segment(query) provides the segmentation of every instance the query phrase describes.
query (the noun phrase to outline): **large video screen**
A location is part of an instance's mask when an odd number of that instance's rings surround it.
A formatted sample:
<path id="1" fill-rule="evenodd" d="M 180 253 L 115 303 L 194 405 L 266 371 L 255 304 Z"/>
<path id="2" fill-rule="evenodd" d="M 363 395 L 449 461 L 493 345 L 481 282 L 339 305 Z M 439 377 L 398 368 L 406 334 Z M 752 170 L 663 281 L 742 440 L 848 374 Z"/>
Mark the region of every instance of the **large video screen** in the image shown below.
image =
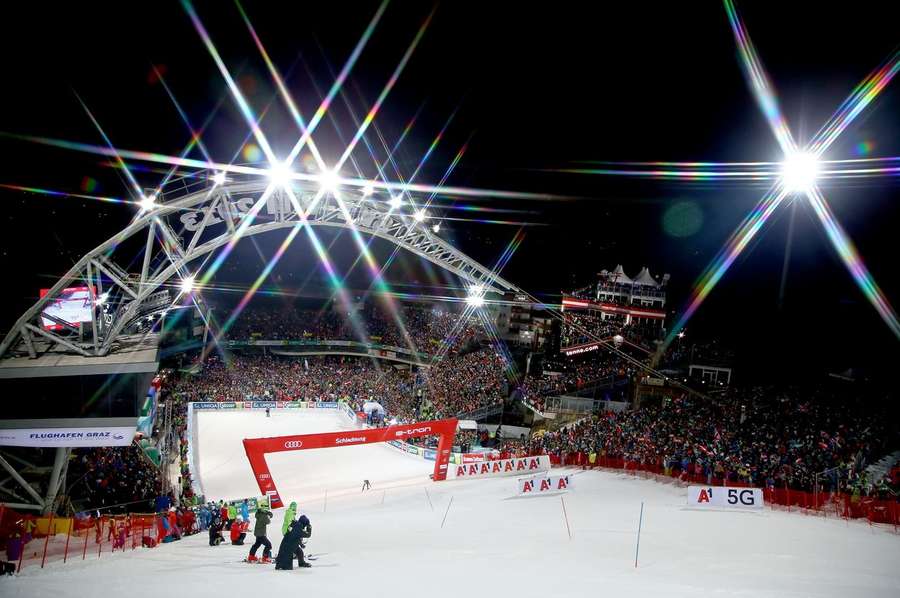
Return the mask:
<path id="1" fill-rule="evenodd" d="M 91 288 L 86 287 L 72 287 L 64 289 L 42 312 L 69 323 L 74 324 L 91 321 Z M 46 330 L 60 330 L 64 327 L 48 318 L 42 317 L 42 323 Z M 40 289 L 40 298 L 45 297 L 50 289 Z"/>

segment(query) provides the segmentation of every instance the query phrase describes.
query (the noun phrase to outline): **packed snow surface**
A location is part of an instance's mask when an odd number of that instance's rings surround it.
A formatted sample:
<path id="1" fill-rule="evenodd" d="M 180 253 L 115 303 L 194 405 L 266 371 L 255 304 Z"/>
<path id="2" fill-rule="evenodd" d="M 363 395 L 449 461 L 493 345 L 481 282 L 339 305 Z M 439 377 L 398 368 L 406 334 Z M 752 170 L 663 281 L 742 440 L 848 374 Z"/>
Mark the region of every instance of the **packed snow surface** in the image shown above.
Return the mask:
<path id="1" fill-rule="evenodd" d="M 487 592 L 499 596 L 766 596 L 837 596 L 900 597 L 900 536 L 891 528 L 767 509 L 761 512 L 699 511 L 685 507 L 685 488 L 610 472 L 576 472 L 574 489 L 564 497 L 572 538 L 568 536 L 560 495 L 514 498 L 514 478 L 430 482 L 427 475 L 433 465 L 386 446 L 368 445 L 269 455 L 272 474 L 285 500 L 297 500 L 314 525 L 307 551 L 318 556 L 310 569 L 275 571 L 271 566 L 242 564 L 248 546 L 209 547 L 206 533 L 152 549 L 138 549 L 83 562 L 78 560 L 44 569 L 28 568 L 17 578 L 0 578 L 0 596 L 14 597 L 103 595 L 156 598 L 171 592 L 192 598 L 259 595 L 370 596 L 413 594 L 429 597 L 457 597 Z M 332 412 L 286 414 L 266 419 L 263 413 L 203 413 L 199 417 L 199 469 L 209 498 L 231 498 L 258 493 L 240 442 L 243 438 L 346 429 L 342 415 Z M 635 569 L 636 530 L 642 500 L 644 508 L 639 564 Z M 276 550 L 280 539 L 281 511 L 268 531 Z M 363 478 L 372 481 L 372 490 L 360 492 Z"/>

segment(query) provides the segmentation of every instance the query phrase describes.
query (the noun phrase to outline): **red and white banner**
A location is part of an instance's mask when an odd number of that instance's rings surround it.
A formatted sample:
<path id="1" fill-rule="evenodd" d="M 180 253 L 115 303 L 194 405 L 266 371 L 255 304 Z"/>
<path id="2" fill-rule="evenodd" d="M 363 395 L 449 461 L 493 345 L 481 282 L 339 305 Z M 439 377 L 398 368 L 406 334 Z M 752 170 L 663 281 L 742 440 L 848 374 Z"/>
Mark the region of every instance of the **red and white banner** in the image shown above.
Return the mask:
<path id="1" fill-rule="evenodd" d="M 253 473 L 262 494 L 273 493 L 271 508 L 279 508 L 284 505 L 277 491 L 265 458 L 265 454 L 287 451 L 330 448 L 391 441 L 400 441 L 423 436 L 439 436 L 438 446 L 435 452 L 435 465 L 432 475 L 434 481 L 445 480 L 448 474 L 450 455 L 457 424 L 457 419 L 448 419 L 386 427 L 335 432 L 249 439 L 244 439 L 243 444 Z"/>
<path id="2" fill-rule="evenodd" d="M 532 495 L 567 492 L 572 486 L 575 477 L 568 475 L 562 476 L 542 476 L 531 478 L 524 478 L 517 480 L 517 493 L 520 495 Z"/>
<path id="3" fill-rule="evenodd" d="M 521 475 L 525 473 L 538 473 L 550 470 L 550 461 L 547 455 L 503 460 L 483 461 L 479 463 L 461 464 L 448 468 L 448 478 L 462 479 L 467 478 L 477 478 Z"/>
<path id="4" fill-rule="evenodd" d="M 705 486 L 689 486 L 688 491 L 687 503 L 689 507 L 709 508 L 763 509 L 764 502 L 762 489 L 756 488 L 723 487 Z"/>

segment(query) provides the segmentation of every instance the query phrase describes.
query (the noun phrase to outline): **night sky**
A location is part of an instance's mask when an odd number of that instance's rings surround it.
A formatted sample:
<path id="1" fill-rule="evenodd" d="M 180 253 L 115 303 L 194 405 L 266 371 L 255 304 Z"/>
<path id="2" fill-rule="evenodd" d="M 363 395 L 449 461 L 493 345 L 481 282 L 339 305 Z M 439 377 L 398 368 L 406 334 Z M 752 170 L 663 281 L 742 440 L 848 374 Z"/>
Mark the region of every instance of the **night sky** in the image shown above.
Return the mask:
<path id="1" fill-rule="evenodd" d="M 452 185 L 560 194 L 571 199 L 554 201 L 446 200 L 442 205 L 443 234 L 480 262 L 491 265 L 521 227 L 525 239 L 501 275 L 550 302 L 562 291 L 591 284 L 600 270 L 622 263 L 630 275 L 647 265 L 655 276 L 671 273 L 670 309 L 680 311 L 694 282 L 765 189 L 759 185 L 678 183 L 553 172 L 595 161 L 780 161 L 779 149 L 744 80 L 726 14 L 719 2 L 641 3 L 525 3 L 445 2 L 439 5 L 421 43 L 374 122 L 387 144 L 392 146 L 413 116 L 417 118 L 396 156 L 399 170 L 408 177 L 438 132 L 453 117 L 417 182 L 436 183 L 464 143 L 467 151 L 447 182 Z M 228 90 L 179 2 L 98 2 L 5 9 L 0 132 L 104 143 L 79 101 L 79 96 L 117 147 L 177 155 L 190 135 L 155 73 L 155 65 L 196 128 L 206 119 Z M 797 201 L 786 293 L 778 300 L 791 208 L 782 208 L 687 325 L 689 339 L 723 338 L 754 377 L 857 366 L 877 373 L 897 355 L 900 344 L 854 284 L 807 206 Z M 857 84 L 897 48 L 899 11 L 886 2 L 857 1 L 838 11 L 821 2 L 743 2 L 738 5 L 797 139 L 808 140 Z M 5 330 L 35 298 L 82 255 L 121 229 L 135 213 L 135 207 L 0 188 L 0 265 L 7 276 L 0 326 Z M 377 8 L 377 3 L 247 3 L 244 8 L 305 116 L 311 115 Z M 424 2 L 391 3 L 331 113 L 314 137 L 327 161 L 336 159 L 354 129 L 353 116 L 363 117 L 434 5 Z M 824 193 L 889 300 L 900 303 L 897 261 L 898 178 L 823 184 Z M 3 135 L 0 184 L 128 198 L 121 174 L 97 156 L 47 147 Z M 261 112 L 276 93 L 263 63 L 233 3 L 197 2 L 195 8 L 254 109 Z M 827 153 L 829 159 L 900 155 L 900 82 L 894 81 Z M 202 136 L 215 160 L 235 162 L 249 130 L 227 96 Z M 272 274 L 272 285 L 311 294 L 324 281 L 302 235 Z M 286 232 L 243 242 L 215 280 L 221 285 L 251 282 Z M 298 135 L 283 104 L 276 100 L 260 124 L 277 152 L 287 153 Z M 403 292 L 422 293 L 423 269 L 408 257 L 389 269 L 388 280 Z M 349 237 L 321 233 L 342 273 L 358 254 Z M 377 174 L 363 144 L 353 153 L 366 177 Z M 363 289 L 370 281 L 361 269 L 349 277 L 348 285 Z M 135 171 L 147 188 L 158 184 L 160 173 Z M 366 134 L 381 160 L 385 154 L 374 128 Z M 391 248 L 377 243 L 374 252 L 383 260 Z"/>

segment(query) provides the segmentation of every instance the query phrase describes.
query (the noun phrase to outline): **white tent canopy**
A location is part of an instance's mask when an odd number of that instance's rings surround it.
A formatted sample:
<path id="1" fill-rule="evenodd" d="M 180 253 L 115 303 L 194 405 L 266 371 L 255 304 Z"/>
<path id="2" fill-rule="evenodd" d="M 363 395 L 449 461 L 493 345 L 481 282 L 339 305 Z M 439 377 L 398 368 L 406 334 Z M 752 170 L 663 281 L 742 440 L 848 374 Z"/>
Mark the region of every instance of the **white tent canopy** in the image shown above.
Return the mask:
<path id="1" fill-rule="evenodd" d="M 626 275 L 623 268 L 621 264 L 620 264 L 609 274 L 616 284 L 632 284 L 633 282 L 631 278 Z"/>
<path id="2" fill-rule="evenodd" d="M 649 271 L 647 267 L 644 267 L 637 276 L 634 281 L 635 284 L 646 286 L 658 287 L 659 283 L 653 278 Z"/>

